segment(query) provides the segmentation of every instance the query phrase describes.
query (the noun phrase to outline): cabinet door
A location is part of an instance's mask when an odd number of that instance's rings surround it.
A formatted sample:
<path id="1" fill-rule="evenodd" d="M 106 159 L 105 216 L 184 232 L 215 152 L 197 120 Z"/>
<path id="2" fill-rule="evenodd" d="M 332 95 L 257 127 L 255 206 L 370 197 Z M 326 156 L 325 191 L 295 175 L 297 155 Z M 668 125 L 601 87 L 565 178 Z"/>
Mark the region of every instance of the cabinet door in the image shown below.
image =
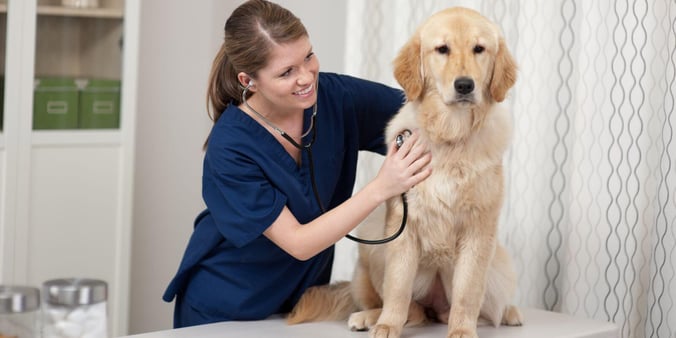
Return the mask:
<path id="1" fill-rule="evenodd" d="M 124 0 L 38 0 L 35 48 L 35 85 L 33 105 L 33 130 L 68 130 L 115 129 L 119 128 L 120 112 L 121 70 L 123 50 Z"/>

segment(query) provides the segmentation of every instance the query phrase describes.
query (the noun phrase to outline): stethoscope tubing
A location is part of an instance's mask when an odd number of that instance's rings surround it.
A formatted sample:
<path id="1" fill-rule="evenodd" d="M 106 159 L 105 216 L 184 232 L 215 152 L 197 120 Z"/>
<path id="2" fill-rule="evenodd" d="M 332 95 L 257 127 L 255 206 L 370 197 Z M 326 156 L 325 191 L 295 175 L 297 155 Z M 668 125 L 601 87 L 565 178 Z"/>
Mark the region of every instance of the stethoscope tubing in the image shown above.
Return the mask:
<path id="1" fill-rule="evenodd" d="M 313 155 L 311 149 L 317 135 L 316 126 L 317 103 L 315 103 L 310 123 L 311 123 L 310 130 L 303 135 L 303 137 L 312 132 L 312 138 L 308 144 L 299 144 L 285 132 L 273 124 L 249 105 L 246 99 L 246 93 L 248 92 L 250 85 L 247 85 L 242 92 L 242 102 L 266 123 L 275 130 L 295 147 L 300 150 L 306 150 L 308 154 L 311 182 L 315 198 L 320 208 L 322 214 L 327 212 L 321 200 L 316 182 L 315 175 Z M 385 238 L 374 240 L 364 239 L 348 234 L 344 237 L 361 244 L 372 245 L 381 245 L 392 241 L 400 236 L 403 232 L 405 228 L 407 220 L 408 208 L 406 194 L 402 192 L 401 196 L 403 208 L 402 222 L 397 232 Z M 399 135 L 396 140 L 398 149 L 403 143 L 405 133 L 411 134 L 410 130 L 405 130 L 403 134 Z"/>

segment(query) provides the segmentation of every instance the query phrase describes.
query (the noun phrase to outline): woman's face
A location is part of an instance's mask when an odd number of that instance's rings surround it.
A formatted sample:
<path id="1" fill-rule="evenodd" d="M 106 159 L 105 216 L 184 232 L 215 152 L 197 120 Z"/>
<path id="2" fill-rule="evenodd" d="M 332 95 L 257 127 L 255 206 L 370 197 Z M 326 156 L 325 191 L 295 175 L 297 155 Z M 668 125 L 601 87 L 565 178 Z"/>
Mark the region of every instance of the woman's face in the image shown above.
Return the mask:
<path id="1" fill-rule="evenodd" d="M 257 72 L 257 77 L 254 81 L 254 94 L 252 98 L 261 109 L 267 112 L 288 113 L 296 112 L 311 107 L 317 100 L 316 86 L 319 69 L 319 62 L 313 51 L 308 37 L 304 37 L 295 41 L 273 46 L 268 64 Z"/>

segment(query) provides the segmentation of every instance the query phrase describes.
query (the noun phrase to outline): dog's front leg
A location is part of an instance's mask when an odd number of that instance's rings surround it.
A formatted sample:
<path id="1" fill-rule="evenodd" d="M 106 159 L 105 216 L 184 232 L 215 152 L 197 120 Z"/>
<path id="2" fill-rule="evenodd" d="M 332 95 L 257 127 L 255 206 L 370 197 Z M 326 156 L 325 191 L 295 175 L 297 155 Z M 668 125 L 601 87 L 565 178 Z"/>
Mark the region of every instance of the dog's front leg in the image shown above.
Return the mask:
<path id="1" fill-rule="evenodd" d="M 478 337 L 476 330 L 481 307 L 485 292 L 487 271 L 497 243 L 494 234 L 489 235 L 473 233 L 475 234 L 463 236 L 458 245 L 456 263 L 453 271 L 449 270 L 450 266 L 441 270 L 441 276 L 448 299 L 451 306 L 448 323 L 448 338 L 474 338 Z"/>
<path id="2" fill-rule="evenodd" d="M 387 254 L 385 262 L 385 267 L 383 285 L 383 310 L 376 324 L 370 331 L 370 338 L 396 338 L 400 337 L 402 329 L 405 324 L 408 317 L 409 308 L 412 298 L 412 292 L 413 284 L 417 271 L 419 254 L 413 238 L 400 238 L 390 243 L 386 249 Z"/>

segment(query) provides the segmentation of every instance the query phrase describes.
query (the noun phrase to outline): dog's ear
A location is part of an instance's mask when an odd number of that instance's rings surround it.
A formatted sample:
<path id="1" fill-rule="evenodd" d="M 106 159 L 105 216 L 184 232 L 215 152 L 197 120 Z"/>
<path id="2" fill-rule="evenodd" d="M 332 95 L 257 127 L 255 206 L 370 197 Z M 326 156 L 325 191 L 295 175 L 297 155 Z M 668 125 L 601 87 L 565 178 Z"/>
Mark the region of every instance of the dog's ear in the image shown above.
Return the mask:
<path id="1" fill-rule="evenodd" d="M 424 71 L 422 67 L 421 50 L 420 40 L 417 34 L 402 47 L 394 61 L 394 76 L 405 92 L 408 101 L 413 101 L 419 98 L 423 90 L 423 85 Z"/>
<path id="2" fill-rule="evenodd" d="M 493 73 L 490 85 L 490 93 L 493 99 L 497 102 L 502 102 L 505 98 L 507 92 L 515 83 L 517 75 L 517 66 L 515 61 L 508 49 L 503 37 L 499 38 L 499 45 L 494 65 Z"/>

